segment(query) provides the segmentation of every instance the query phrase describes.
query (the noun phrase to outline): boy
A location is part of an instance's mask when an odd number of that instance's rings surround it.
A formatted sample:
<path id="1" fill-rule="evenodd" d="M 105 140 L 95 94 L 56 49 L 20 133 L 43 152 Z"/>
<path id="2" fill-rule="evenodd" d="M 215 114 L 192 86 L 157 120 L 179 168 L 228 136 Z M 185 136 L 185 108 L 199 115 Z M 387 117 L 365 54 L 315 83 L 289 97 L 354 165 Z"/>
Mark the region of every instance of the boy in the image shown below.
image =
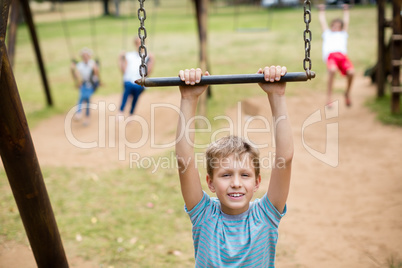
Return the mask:
<path id="1" fill-rule="evenodd" d="M 261 178 L 259 171 L 259 151 L 242 138 L 231 136 L 223 138 L 210 145 L 207 151 L 207 173 L 206 180 L 211 191 L 216 194 L 218 198 L 210 198 L 202 189 L 199 176 L 194 157 L 194 119 L 198 98 L 206 90 L 207 86 L 197 86 L 202 77 L 202 71 L 198 69 L 181 70 L 179 76 L 188 86 L 180 86 L 181 98 L 180 108 L 182 113 L 178 125 L 176 150 L 182 194 L 185 202 L 185 208 L 193 224 L 193 236 L 195 252 L 195 267 L 274 267 L 275 251 L 278 234 L 278 225 L 280 220 L 286 212 L 286 204 L 289 188 L 293 155 L 293 141 L 287 111 L 285 96 L 285 83 L 266 83 L 258 85 L 267 93 L 275 123 L 275 138 L 276 146 L 275 165 L 272 170 L 270 182 L 267 193 L 260 199 L 250 202 L 254 194 L 260 186 Z M 286 72 L 286 67 L 272 66 L 259 69 L 258 73 L 263 73 L 266 81 L 274 82 L 279 80 Z"/>
<path id="2" fill-rule="evenodd" d="M 327 97 L 327 104 L 331 108 L 332 98 L 332 91 L 335 74 L 338 68 L 342 74 L 347 77 L 347 84 L 345 94 L 345 102 L 348 107 L 351 107 L 350 91 L 354 74 L 354 69 L 353 65 L 347 56 L 347 44 L 349 20 L 349 14 L 348 5 L 343 5 L 343 20 L 337 19 L 332 20 L 329 28 L 326 21 L 325 12 L 325 5 L 322 4 L 318 6 L 319 10 L 319 19 L 323 33 L 322 35 L 323 41 L 323 59 L 327 66 L 328 74 Z"/>
<path id="3" fill-rule="evenodd" d="M 145 88 L 133 82 L 141 78 L 139 71 L 139 67 L 141 63 L 141 58 L 139 54 L 139 50 L 141 43 L 140 39 L 137 35 L 134 39 L 134 45 L 136 50 L 126 53 L 122 52 L 119 57 L 119 68 L 123 75 L 124 92 L 122 98 L 122 100 L 118 116 L 123 115 L 124 109 L 129 96 L 132 95 L 132 101 L 130 111 L 130 116 L 134 114 L 135 107 L 138 100 L 141 94 Z M 151 53 L 146 59 L 147 65 L 147 71 L 148 75 L 152 72 L 154 64 L 154 57 Z"/>
<path id="4" fill-rule="evenodd" d="M 81 119 L 81 107 L 84 101 L 87 103 L 86 112 L 86 116 L 83 123 L 85 126 L 89 124 L 89 109 L 90 99 L 96 88 L 99 84 L 99 69 L 95 61 L 91 59 L 92 53 L 91 49 L 86 48 L 81 49 L 81 55 L 82 61 L 76 63 L 72 63 L 70 68 L 77 88 L 79 88 L 80 92 L 76 117 L 77 119 Z"/>

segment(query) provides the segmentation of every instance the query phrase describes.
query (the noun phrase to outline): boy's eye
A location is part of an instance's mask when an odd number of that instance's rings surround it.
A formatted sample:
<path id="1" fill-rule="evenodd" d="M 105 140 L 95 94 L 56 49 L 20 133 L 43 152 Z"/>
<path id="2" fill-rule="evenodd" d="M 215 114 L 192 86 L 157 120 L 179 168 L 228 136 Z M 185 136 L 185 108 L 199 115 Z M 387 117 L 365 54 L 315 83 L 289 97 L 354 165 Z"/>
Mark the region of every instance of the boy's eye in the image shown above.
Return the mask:
<path id="1" fill-rule="evenodd" d="M 231 175 L 229 174 L 225 173 L 227 174 L 223 174 L 222 177 L 229 177 Z"/>
<path id="2" fill-rule="evenodd" d="M 243 177 L 249 177 L 250 175 L 246 173 L 242 174 Z"/>

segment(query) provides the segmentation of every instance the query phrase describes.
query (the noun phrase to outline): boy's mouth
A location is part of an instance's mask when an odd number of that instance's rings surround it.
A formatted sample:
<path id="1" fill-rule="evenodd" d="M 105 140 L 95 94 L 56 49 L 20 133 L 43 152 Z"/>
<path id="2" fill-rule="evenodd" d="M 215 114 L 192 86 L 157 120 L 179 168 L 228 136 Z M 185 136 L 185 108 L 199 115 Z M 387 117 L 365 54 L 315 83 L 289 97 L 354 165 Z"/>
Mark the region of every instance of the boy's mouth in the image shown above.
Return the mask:
<path id="1" fill-rule="evenodd" d="M 228 196 L 234 198 L 238 198 L 244 196 L 244 194 L 242 193 L 229 193 Z"/>

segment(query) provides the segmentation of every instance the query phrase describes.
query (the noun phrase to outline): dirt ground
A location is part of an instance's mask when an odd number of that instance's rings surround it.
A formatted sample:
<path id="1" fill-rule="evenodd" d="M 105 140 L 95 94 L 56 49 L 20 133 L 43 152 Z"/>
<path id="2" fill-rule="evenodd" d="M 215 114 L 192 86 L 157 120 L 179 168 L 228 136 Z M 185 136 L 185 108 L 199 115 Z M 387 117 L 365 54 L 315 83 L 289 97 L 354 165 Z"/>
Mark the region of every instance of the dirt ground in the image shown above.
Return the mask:
<path id="1" fill-rule="evenodd" d="M 383 125 L 376 120 L 375 115 L 363 105 L 367 97 L 375 95 L 375 89 L 366 78 L 360 75 L 354 82 L 352 97 L 353 106 L 346 109 L 341 92 L 334 95 L 340 100 L 329 110 L 324 108 L 325 100 L 324 91 L 288 97 L 288 107 L 293 127 L 295 146 L 291 189 L 288 201 L 288 212 L 281 222 L 276 265 L 282 267 L 389 267 L 388 263 L 392 258 L 402 260 L 402 168 L 399 148 L 402 148 L 402 128 Z M 166 148 L 154 148 L 154 144 L 168 144 L 174 140 L 177 114 L 174 108 L 179 105 L 179 95 L 149 91 L 141 97 L 135 118 L 124 126 L 127 133 L 131 133 L 129 140 L 120 134 L 115 116 L 114 104 L 119 102 L 119 95 L 104 98 L 96 97 L 94 101 L 99 109 L 93 111 L 91 124 L 85 128 L 81 123 L 67 120 L 68 115 L 56 116 L 45 121 L 31 131 L 41 165 L 75 167 L 84 165 L 88 168 L 107 169 L 129 167 L 130 153 L 136 152 L 144 156 L 151 156 L 166 152 Z M 0 267 L 36 267 L 29 248 L 15 243 L 9 243 L 0 246 Z M 250 98 L 242 102 L 241 120 L 246 120 L 251 115 L 269 115 L 266 98 Z M 97 267 L 74 257 L 69 260 L 71 267 Z M 154 137 L 144 135 L 142 122 L 153 128 Z M 98 142 L 93 149 L 82 149 L 76 146 L 78 142 L 91 146 L 90 142 Z M 238 106 L 226 112 L 233 118 L 239 114 Z M 254 134 L 253 141 L 262 141 L 261 135 Z M 171 107 L 160 108 L 159 103 L 171 104 Z M 118 146 L 122 141 L 134 148 Z M 307 84 L 300 84 L 301 90 Z M 263 156 L 269 152 L 261 151 Z M 71 133 L 65 129 L 72 129 Z"/>

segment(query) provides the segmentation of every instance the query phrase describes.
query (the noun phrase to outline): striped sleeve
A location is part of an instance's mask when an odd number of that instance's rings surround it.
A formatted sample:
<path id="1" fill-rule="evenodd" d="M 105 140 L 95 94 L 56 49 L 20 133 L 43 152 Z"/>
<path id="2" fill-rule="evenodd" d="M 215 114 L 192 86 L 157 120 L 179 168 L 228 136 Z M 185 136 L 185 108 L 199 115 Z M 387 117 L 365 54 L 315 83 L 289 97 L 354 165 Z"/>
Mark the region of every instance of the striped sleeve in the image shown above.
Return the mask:
<path id="1" fill-rule="evenodd" d="M 279 223 L 282 218 L 286 213 L 287 209 L 287 205 L 286 204 L 282 213 L 281 213 L 274 207 L 265 193 L 264 195 L 261 199 L 257 200 L 256 199 L 256 203 L 259 207 L 262 213 L 261 218 L 266 221 L 274 228 L 278 228 L 279 224 Z"/>
<path id="2" fill-rule="evenodd" d="M 203 218 L 203 216 L 205 213 L 205 209 L 208 205 L 210 202 L 210 198 L 208 194 L 204 191 L 203 192 L 203 196 L 200 202 L 193 208 L 189 211 L 188 211 L 186 206 L 185 205 L 185 210 L 188 214 L 193 225 L 194 226 L 200 223 L 200 222 Z"/>

